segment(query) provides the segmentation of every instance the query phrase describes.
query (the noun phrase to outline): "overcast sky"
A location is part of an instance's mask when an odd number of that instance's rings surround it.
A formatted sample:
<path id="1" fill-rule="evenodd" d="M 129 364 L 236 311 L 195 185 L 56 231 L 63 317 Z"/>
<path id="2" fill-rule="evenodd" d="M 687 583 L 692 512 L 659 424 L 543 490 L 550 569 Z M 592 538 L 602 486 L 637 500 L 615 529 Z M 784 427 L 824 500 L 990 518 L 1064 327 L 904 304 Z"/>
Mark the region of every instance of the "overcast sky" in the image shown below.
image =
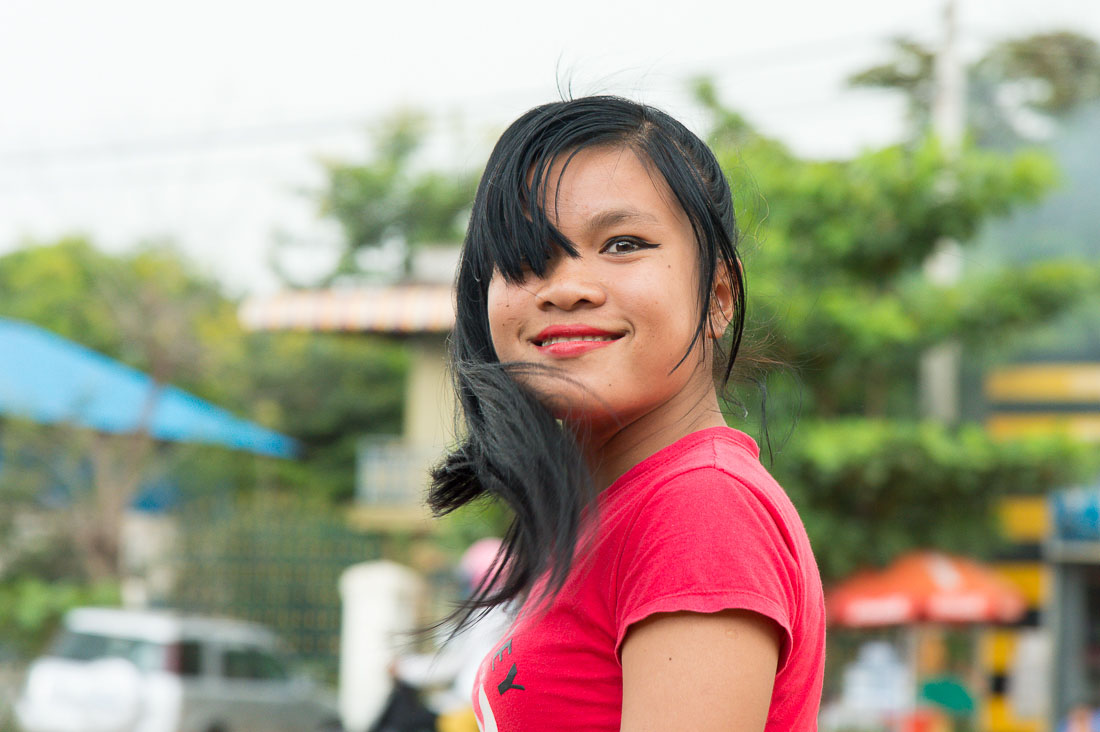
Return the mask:
<path id="1" fill-rule="evenodd" d="M 664 107 L 700 131 L 706 120 L 685 96 L 686 81 L 699 73 L 714 76 L 724 97 L 766 133 L 780 137 L 806 156 L 842 156 L 896 139 L 902 125 L 900 101 L 885 93 L 844 90 L 844 76 L 885 57 L 888 38 L 905 33 L 933 43 L 939 38 L 943 0 L 830 0 L 755 0 L 751 2 L 559 0 L 551 4 L 493 0 L 450 2 L 301 1 L 0 0 L 0 253 L 28 238 L 44 240 L 72 231 L 88 232 L 101 247 L 116 252 L 151 237 L 171 237 L 203 269 L 218 276 L 235 293 L 269 291 L 278 285 L 267 264 L 272 241 L 279 237 L 300 243 L 303 253 L 283 263 L 306 277 L 327 263 L 336 236 L 332 226 L 318 220 L 309 193 L 320 184 L 319 157 L 364 155 L 368 128 L 399 105 L 426 109 L 435 123 L 430 156 L 439 165 L 472 168 L 482 162 L 495 133 L 529 106 L 557 97 L 559 83 L 570 82 L 574 93 L 617 92 Z M 999 38 L 1067 27 L 1100 38 L 1100 0 L 959 0 L 961 49 L 970 58 Z"/>

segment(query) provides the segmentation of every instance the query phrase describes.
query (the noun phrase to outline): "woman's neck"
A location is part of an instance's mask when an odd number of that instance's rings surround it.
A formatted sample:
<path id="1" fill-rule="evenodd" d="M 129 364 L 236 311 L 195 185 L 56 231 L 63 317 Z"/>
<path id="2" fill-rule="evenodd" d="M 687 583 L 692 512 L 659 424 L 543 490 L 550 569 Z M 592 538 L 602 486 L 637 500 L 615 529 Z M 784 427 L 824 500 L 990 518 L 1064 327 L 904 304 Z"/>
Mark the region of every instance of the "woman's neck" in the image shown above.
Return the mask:
<path id="1" fill-rule="evenodd" d="M 712 385 L 701 394 L 687 394 L 655 411 L 643 415 L 606 422 L 602 425 L 587 424 L 577 431 L 582 450 L 588 463 L 597 490 L 602 491 L 635 465 L 662 449 L 690 434 L 704 429 L 726 425 Z"/>

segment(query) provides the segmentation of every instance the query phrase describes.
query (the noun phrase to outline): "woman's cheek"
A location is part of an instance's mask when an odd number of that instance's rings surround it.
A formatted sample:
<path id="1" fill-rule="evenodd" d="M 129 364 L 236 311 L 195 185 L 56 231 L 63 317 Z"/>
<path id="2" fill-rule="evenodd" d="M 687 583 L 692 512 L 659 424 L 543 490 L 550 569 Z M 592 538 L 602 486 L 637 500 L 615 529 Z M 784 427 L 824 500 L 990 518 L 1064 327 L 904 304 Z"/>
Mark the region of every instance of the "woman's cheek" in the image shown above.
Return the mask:
<path id="1" fill-rule="evenodd" d="M 486 305 L 491 339 L 499 360 L 508 360 L 506 351 L 507 347 L 505 335 L 508 331 L 512 310 L 511 302 L 508 296 L 508 289 L 501 280 L 499 275 L 495 275 L 490 283 L 486 295 Z"/>
<path id="2" fill-rule="evenodd" d="M 490 313 L 490 334 L 493 346 L 499 360 L 504 361 L 517 360 L 521 359 L 519 339 L 519 319 L 508 315 L 506 309 L 504 312 Z"/>

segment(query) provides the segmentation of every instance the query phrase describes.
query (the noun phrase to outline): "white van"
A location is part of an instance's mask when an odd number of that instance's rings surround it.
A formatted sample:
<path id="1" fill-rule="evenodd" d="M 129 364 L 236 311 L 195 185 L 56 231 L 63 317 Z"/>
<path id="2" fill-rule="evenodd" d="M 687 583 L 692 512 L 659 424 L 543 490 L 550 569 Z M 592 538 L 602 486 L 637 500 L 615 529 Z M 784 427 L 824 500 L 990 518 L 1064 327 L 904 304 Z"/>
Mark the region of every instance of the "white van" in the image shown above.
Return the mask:
<path id="1" fill-rule="evenodd" d="M 15 708 L 17 720 L 23 732 L 336 732 L 341 729 L 335 699 L 302 676 L 292 676 L 279 655 L 275 635 L 261 625 L 228 619 L 184 616 L 165 611 L 136 611 L 102 608 L 78 608 L 66 614 L 62 630 L 47 654 L 33 662 Z"/>

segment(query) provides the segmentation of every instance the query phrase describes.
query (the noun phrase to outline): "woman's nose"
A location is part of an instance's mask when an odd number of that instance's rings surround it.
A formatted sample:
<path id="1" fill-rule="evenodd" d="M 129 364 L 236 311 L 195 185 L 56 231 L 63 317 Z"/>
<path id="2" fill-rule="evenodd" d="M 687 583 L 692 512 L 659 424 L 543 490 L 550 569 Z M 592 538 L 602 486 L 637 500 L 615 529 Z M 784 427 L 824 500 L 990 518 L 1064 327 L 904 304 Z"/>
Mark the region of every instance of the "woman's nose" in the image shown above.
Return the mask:
<path id="1" fill-rule="evenodd" d="M 554 308 L 568 310 L 586 306 L 598 306 L 606 301 L 606 292 L 602 283 L 588 260 L 583 256 L 571 257 L 563 253 L 553 258 L 543 278 L 539 279 L 535 292 L 538 307 L 545 310 Z"/>

